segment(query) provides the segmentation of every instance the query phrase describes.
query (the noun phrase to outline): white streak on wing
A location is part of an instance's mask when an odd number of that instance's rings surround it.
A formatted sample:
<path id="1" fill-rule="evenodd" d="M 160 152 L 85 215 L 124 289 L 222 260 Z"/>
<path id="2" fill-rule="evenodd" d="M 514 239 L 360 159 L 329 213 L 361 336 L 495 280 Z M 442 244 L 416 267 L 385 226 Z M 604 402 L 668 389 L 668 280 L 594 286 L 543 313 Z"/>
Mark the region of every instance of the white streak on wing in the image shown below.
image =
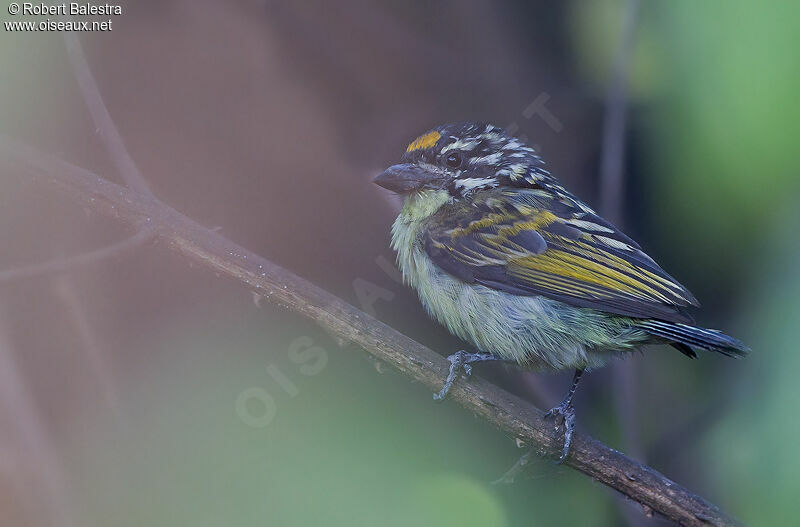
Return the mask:
<path id="1" fill-rule="evenodd" d="M 581 229 L 592 232 L 605 232 L 610 233 L 614 232 L 613 229 L 608 228 L 598 224 L 588 221 L 573 219 L 568 220 L 563 221 L 570 225 L 581 228 Z"/>
<path id="2" fill-rule="evenodd" d="M 598 240 L 611 247 L 624 250 L 629 251 L 633 250 L 633 247 L 632 247 L 626 243 L 604 236 L 597 235 L 594 237 Z"/>

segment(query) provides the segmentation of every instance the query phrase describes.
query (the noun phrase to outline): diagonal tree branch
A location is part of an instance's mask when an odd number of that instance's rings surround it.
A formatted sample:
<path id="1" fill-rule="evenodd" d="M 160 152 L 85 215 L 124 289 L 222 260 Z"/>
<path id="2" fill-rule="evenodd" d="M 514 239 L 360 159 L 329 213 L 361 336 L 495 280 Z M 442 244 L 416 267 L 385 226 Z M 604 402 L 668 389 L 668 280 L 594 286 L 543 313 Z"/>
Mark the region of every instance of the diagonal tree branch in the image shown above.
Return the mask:
<path id="1" fill-rule="evenodd" d="M 223 236 L 206 228 L 152 197 L 115 184 L 93 173 L 21 144 L 0 138 L 0 164 L 36 179 L 46 185 L 67 193 L 80 204 L 136 228 L 143 222 L 151 228 L 156 236 L 190 260 L 231 278 L 269 300 L 314 321 L 342 341 L 356 344 L 370 354 L 424 385 L 432 392 L 440 388 L 448 370 L 447 361 L 438 354 L 309 282 L 228 240 Z M 730 526 L 738 523 L 720 511 L 717 507 L 663 476 L 652 468 L 642 465 L 596 440 L 577 433 L 566 464 L 615 489 L 643 506 L 685 526 Z M 553 456 L 561 448 L 561 438 L 552 423 L 544 420 L 540 410 L 482 379 L 474 378 L 469 382 L 458 382 L 448 395 L 452 400 L 530 446 L 541 455 Z"/>

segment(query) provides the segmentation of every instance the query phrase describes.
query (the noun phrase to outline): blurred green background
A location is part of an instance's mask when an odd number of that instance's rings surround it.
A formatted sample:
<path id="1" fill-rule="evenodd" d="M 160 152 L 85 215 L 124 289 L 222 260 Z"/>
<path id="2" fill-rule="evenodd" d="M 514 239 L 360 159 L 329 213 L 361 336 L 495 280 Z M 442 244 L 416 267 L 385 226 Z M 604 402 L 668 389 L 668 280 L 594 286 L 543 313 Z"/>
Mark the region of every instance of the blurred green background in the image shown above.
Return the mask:
<path id="1" fill-rule="evenodd" d="M 491 485 L 523 452 L 512 439 L 449 402 L 435 404 L 429 392 L 295 316 L 270 305 L 257 306 L 243 289 L 182 261 L 158 243 L 63 274 L 0 282 L 0 522 L 4 525 L 610 525 L 663 525 L 597 482 L 545 460 L 534 460 L 512 485 Z M 437 123 L 486 119 L 528 138 L 567 187 L 597 207 L 605 99 L 629 1 L 510 2 L 309 2 L 171 0 L 126 2 L 111 32 L 79 35 L 109 110 L 155 194 L 177 209 L 353 303 L 446 356 L 463 345 L 426 317 L 412 292 L 393 278 L 387 234 L 398 204 L 369 182 L 372 176 L 399 157 L 408 141 Z M 635 373 L 628 416 L 620 415 L 618 378 L 608 369 L 593 373 L 577 397 L 579 429 L 648 463 L 750 525 L 792 525 L 800 486 L 800 422 L 795 418 L 800 360 L 795 341 L 800 314 L 800 161 L 794 144 L 800 131 L 800 4 L 786 0 L 761 4 L 741 0 L 698 2 L 640 2 L 632 55 L 626 139 L 624 227 L 667 271 L 688 286 L 703 303 L 697 322 L 739 336 L 754 352 L 738 362 L 706 354 L 692 362 L 668 348 L 652 347 L 630 358 Z M 58 33 L 15 33 L 0 29 L 0 134 L 24 141 L 118 181 L 81 97 Z M 7 171 L 0 162 L 0 272 L 102 246 L 128 235 L 125 229 Z M 557 402 L 570 376 L 530 375 L 483 365 L 478 373 L 543 406 Z M 626 417 L 635 429 L 634 442 L 620 430 Z M 314 353 L 312 363 L 297 359 L 301 352 Z M 534 102 L 547 113 L 528 111 Z"/>

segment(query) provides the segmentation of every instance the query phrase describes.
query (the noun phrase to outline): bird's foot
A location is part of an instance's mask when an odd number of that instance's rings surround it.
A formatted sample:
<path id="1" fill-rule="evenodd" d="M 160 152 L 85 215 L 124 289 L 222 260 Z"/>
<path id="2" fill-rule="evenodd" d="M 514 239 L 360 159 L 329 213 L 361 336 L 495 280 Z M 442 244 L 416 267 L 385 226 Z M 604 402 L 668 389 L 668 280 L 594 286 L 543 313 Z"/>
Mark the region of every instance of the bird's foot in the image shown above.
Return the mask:
<path id="1" fill-rule="evenodd" d="M 457 378 L 459 370 L 463 370 L 468 378 L 472 372 L 472 363 L 493 360 L 501 360 L 500 358 L 489 353 L 469 353 L 463 350 L 461 350 L 447 357 L 450 364 L 449 372 L 444 385 L 438 393 L 433 395 L 434 400 L 440 400 L 444 399 Z"/>
<path id="2" fill-rule="evenodd" d="M 576 421 L 575 412 L 571 399 L 566 399 L 561 403 L 544 414 L 545 418 L 562 416 L 565 428 L 564 435 L 564 441 L 562 453 L 556 464 L 561 464 L 565 461 L 570 449 L 571 443 Z"/>

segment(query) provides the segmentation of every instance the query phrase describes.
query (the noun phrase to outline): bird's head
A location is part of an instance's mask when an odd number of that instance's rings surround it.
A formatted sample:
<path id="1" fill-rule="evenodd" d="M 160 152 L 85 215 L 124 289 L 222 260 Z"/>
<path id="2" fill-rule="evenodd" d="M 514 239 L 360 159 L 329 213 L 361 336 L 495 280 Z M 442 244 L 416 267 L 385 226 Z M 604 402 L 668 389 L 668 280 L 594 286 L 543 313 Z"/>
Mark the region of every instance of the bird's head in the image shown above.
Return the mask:
<path id="1" fill-rule="evenodd" d="M 399 164 L 390 167 L 373 180 L 376 184 L 401 195 L 415 195 L 429 191 L 446 191 L 451 199 L 455 201 L 466 199 L 476 191 L 500 187 L 522 187 L 533 188 L 545 186 L 554 180 L 544 168 L 544 163 L 534 150 L 496 126 L 484 124 L 465 123 L 439 126 L 416 138 L 407 148 Z"/>

